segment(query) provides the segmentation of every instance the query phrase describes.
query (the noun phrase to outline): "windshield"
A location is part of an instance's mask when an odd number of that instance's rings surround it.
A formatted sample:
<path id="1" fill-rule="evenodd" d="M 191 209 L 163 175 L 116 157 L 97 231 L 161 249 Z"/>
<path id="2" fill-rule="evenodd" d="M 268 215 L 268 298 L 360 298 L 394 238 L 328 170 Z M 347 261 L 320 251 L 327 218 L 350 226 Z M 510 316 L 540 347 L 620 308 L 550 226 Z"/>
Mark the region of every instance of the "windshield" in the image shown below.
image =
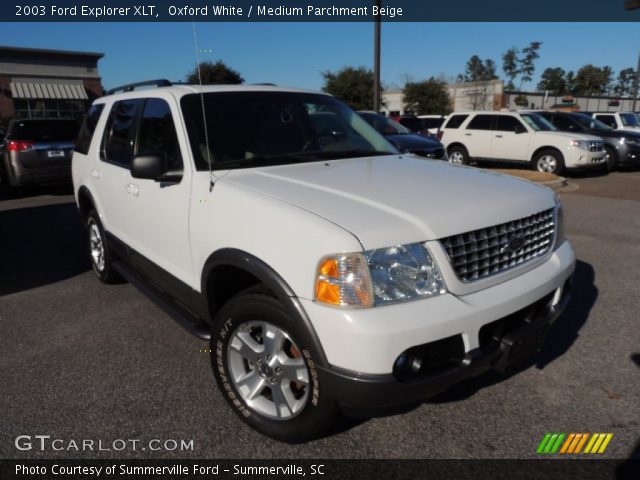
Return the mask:
<path id="1" fill-rule="evenodd" d="M 614 129 L 602 122 L 588 115 L 580 113 L 575 113 L 573 116 L 576 121 L 588 129 L 594 129 L 612 131 Z"/>
<path id="2" fill-rule="evenodd" d="M 522 119 L 535 131 L 557 131 L 557 128 L 542 116 L 535 113 L 528 113 L 524 114 L 521 114 Z"/>
<path id="3" fill-rule="evenodd" d="M 631 113 L 621 113 L 620 116 L 623 126 L 634 126 L 632 127 L 640 126 L 640 123 L 636 115 Z"/>
<path id="4" fill-rule="evenodd" d="M 290 92 L 215 92 L 185 95 L 180 101 L 197 170 L 208 170 L 210 158 L 212 169 L 228 169 L 275 165 L 362 156 L 397 154 L 397 150 L 382 137 L 351 109 L 333 97 L 325 95 Z M 203 120 L 203 104 L 206 115 Z"/>
<path id="5" fill-rule="evenodd" d="M 359 112 L 362 117 L 381 134 L 386 135 L 408 134 L 412 133 L 410 130 L 399 123 L 381 114 L 370 112 Z"/>

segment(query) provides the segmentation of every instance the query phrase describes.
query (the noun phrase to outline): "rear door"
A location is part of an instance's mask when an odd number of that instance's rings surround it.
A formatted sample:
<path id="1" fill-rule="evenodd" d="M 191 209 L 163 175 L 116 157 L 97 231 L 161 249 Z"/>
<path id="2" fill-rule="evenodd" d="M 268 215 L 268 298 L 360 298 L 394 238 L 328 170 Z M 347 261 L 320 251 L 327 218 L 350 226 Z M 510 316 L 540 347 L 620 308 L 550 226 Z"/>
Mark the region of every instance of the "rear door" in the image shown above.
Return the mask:
<path id="1" fill-rule="evenodd" d="M 491 158 L 491 144 L 493 133 L 492 129 L 495 115 L 481 114 L 477 114 L 469 121 L 460 140 L 466 147 L 470 156 L 474 158 Z"/>
<path id="2" fill-rule="evenodd" d="M 507 160 L 528 161 L 531 137 L 528 130 L 517 117 L 510 115 L 495 115 L 495 121 L 492 141 L 491 144 L 491 158 L 502 160 Z"/>

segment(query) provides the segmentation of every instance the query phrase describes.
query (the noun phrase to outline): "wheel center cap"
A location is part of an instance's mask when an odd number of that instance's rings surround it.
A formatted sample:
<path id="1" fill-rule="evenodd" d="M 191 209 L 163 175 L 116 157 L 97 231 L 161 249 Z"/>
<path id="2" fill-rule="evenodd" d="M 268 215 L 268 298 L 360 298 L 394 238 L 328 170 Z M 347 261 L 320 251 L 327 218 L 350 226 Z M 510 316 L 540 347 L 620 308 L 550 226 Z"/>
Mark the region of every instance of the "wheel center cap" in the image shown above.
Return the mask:
<path id="1" fill-rule="evenodd" d="M 270 377 L 272 376 L 274 372 L 272 368 L 267 364 L 265 363 L 261 363 L 258 367 L 259 374 L 263 377 Z"/>

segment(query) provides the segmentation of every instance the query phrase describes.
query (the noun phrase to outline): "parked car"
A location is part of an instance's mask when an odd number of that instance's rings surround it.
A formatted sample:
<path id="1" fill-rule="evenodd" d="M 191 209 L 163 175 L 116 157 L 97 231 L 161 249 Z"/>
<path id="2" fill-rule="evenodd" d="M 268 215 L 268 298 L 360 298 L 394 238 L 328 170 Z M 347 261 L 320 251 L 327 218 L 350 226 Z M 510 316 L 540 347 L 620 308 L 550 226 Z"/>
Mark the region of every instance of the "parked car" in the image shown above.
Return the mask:
<path id="1" fill-rule="evenodd" d="M 71 119 L 58 119 L 40 118 L 38 119 L 15 119 L 10 121 L 0 150 L 1 155 L 3 176 L 10 186 L 19 186 L 71 182 L 71 155 L 79 128 L 78 121 Z"/>
<path id="2" fill-rule="evenodd" d="M 603 139 L 606 153 L 607 165 L 610 170 L 620 167 L 640 165 L 640 132 L 617 130 L 588 115 L 581 113 L 549 111 L 538 113 L 563 132 L 584 133 L 597 136 Z"/>
<path id="3" fill-rule="evenodd" d="M 429 134 L 428 129 L 424 126 L 424 122 L 415 115 L 406 115 L 406 114 L 392 119 L 399 123 L 403 126 L 408 129 L 413 133 L 428 136 Z"/>
<path id="4" fill-rule="evenodd" d="M 437 136 L 441 133 L 441 129 L 442 125 L 446 119 L 448 115 L 441 115 L 433 114 L 431 115 L 419 115 L 418 118 L 423 121 L 424 128 L 426 128 L 429 134 L 433 136 Z"/>
<path id="5" fill-rule="evenodd" d="M 412 132 L 407 128 L 395 121 L 379 113 L 368 111 L 359 111 L 360 116 L 363 118 L 380 133 L 402 151 L 409 152 L 426 158 L 441 159 L 446 160 L 446 155 L 444 147 L 437 139 L 431 137 L 427 137 Z"/>
<path id="6" fill-rule="evenodd" d="M 468 164 L 472 160 L 477 162 L 490 161 L 499 161 L 523 163 L 541 172 L 561 174 L 566 170 L 570 170 L 602 168 L 606 166 L 606 154 L 603 141 L 597 136 L 560 132 L 543 117 L 533 112 L 499 111 L 501 112 L 472 112 L 451 114 L 443 128 L 442 142 L 446 147 L 450 163 Z"/>
<path id="7" fill-rule="evenodd" d="M 209 340 L 213 373 L 224 398 L 240 419 L 264 434 L 283 441 L 298 442 L 319 436 L 329 428 L 339 411 L 371 412 L 418 402 L 484 371 L 510 369 L 540 349 L 547 330 L 568 303 L 576 255 L 564 235 L 562 206 L 552 190 L 510 177 L 402 154 L 350 108 L 328 94 L 263 85 L 213 86 L 173 85 L 163 80 L 158 88 L 138 89 L 134 84 L 94 101 L 86 118 L 72 160 L 74 191 L 81 218 L 85 221 L 93 271 L 104 284 L 123 277 L 141 289 L 189 331 Z M 337 125 L 346 129 L 321 141 L 319 124 Z"/>
<path id="8" fill-rule="evenodd" d="M 632 112 L 583 112 L 589 115 L 612 128 L 619 130 L 640 130 L 640 121 L 637 116 L 637 115 Z"/>

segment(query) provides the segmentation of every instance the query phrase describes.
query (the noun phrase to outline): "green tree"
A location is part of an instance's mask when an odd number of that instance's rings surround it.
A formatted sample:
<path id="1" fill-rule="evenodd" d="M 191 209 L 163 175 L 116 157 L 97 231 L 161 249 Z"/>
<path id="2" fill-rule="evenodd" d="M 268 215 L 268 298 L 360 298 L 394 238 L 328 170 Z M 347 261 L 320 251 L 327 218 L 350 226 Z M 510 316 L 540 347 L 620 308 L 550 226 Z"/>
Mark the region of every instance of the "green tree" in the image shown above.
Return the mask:
<path id="1" fill-rule="evenodd" d="M 467 62 L 464 75 L 458 75 L 458 79 L 468 82 L 484 81 L 496 79 L 497 78 L 496 71 L 496 65 L 494 61 L 490 59 L 482 60 L 478 55 L 473 55 Z"/>
<path id="2" fill-rule="evenodd" d="M 214 62 L 200 62 L 200 72 L 198 72 L 197 66 L 191 71 L 186 74 L 186 82 L 193 84 L 199 84 L 201 79 L 203 84 L 240 84 L 244 82 L 244 80 L 238 72 L 229 67 L 221 61 Z"/>
<path id="3" fill-rule="evenodd" d="M 575 95 L 586 96 L 601 95 L 605 94 L 609 91 L 610 87 L 612 73 L 612 69 L 608 66 L 602 67 L 597 67 L 591 64 L 587 64 L 580 68 L 577 72 L 575 76 L 573 92 Z"/>
<path id="4" fill-rule="evenodd" d="M 548 91 L 553 95 L 563 95 L 567 90 L 567 84 L 565 78 L 565 70 L 559 67 L 554 68 L 546 68 L 541 75 L 541 79 L 537 86 L 538 91 Z"/>
<path id="5" fill-rule="evenodd" d="M 523 56 L 519 60 L 520 88 L 521 91 L 524 83 L 531 81 L 535 68 L 534 62 L 539 56 L 538 51 L 543 42 L 534 41 L 522 50 Z"/>
<path id="6" fill-rule="evenodd" d="M 496 64 L 493 60 L 489 59 L 485 59 L 484 64 L 484 76 L 483 80 L 494 80 L 498 78 L 498 77 L 496 73 Z"/>
<path id="7" fill-rule="evenodd" d="M 502 55 L 502 68 L 505 75 L 509 80 L 505 88 L 508 90 L 515 90 L 515 86 L 514 82 L 519 74 L 518 63 L 518 51 L 514 46 L 508 50 Z"/>
<path id="8" fill-rule="evenodd" d="M 614 94 L 621 97 L 628 96 L 633 96 L 634 92 L 634 82 L 636 75 L 636 71 L 632 68 L 626 68 L 620 71 L 617 79 L 616 84 L 613 89 Z"/>
<path id="9" fill-rule="evenodd" d="M 337 72 L 333 72 L 327 71 L 322 73 L 324 81 L 323 91 L 331 94 L 341 99 L 351 106 L 354 110 L 369 110 L 373 108 L 373 87 L 374 79 L 372 71 L 363 67 L 345 67 Z"/>
<path id="10" fill-rule="evenodd" d="M 432 77 L 427 80 L 419 82 L 410 82 L 406 83 L 403 91 L 406 110 L 410 110 L 422 114 L 447 114 L 451 112 L 451 102 L 445 82 L 436 79 Z"/>

